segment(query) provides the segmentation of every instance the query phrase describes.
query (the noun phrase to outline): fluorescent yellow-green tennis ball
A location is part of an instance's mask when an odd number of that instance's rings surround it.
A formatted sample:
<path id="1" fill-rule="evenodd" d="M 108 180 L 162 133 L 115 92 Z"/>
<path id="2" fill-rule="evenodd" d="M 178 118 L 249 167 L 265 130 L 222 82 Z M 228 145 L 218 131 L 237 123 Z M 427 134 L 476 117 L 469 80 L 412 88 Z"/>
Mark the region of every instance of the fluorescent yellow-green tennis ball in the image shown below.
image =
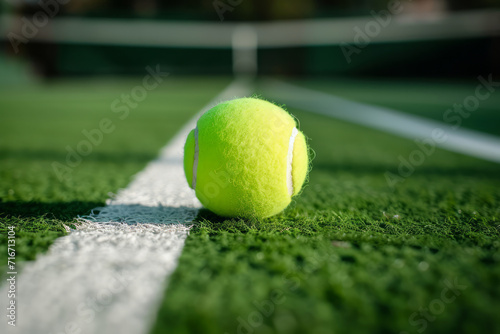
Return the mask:
<path id="1" fill-rule="evenodd" d="M 309 166 L 308 153 L 305 137 L 296 127 L 295 120 L 283 109 L 269 102 L 254 98 L 242 98 L 221 103 L 203 114 L 198 121 L 195 129 L 190 132 L 186 141 L 184 152 L 184 168 L 188 184 L 194 189 L 199 200 L 207 208 L 219 215 L 229 217 L 252 217 L 263 218 L 277 214 L 289 205 L 293 196 L 299 193 L 306 178 Z"/>

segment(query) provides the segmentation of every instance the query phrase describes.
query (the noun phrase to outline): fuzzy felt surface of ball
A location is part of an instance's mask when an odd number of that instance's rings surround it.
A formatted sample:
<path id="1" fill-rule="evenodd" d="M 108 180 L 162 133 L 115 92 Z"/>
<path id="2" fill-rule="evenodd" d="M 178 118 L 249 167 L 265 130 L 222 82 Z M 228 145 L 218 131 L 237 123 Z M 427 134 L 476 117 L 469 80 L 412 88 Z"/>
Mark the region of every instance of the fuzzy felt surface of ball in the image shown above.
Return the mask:
<path id="1" fill-rule="evenodd" d="M 241 98 L 220 103 L 199 117 L 196 128 L 189 133 L 184 148 L 184 170 L 188 184 L 195 190 L 197 197 L 204 206 L 215 213 L 224 217 L 265 218 L 275 215 L 282 211 L 290 204 L 292 197 L 300 192 L 306 179 L 309 167 L 309 157 L 305 136 L 296 127 L 295 119 L 280 107 L 267 101 L 256 98 Z"/>

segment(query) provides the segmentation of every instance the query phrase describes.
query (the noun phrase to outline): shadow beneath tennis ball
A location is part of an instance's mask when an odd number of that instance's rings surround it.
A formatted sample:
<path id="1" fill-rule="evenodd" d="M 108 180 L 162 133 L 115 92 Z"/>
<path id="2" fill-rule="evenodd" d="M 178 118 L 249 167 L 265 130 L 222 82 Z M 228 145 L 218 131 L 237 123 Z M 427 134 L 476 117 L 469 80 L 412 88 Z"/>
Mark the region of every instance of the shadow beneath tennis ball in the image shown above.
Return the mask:
<path id="1" fill-rule="evenodd" d="M 100 223 L 122 223 L 130 225 L 152 224 L 159 225 L 165 225 L 169 224 L 176 225 L 192 225 L 198 210 L 193 207 L 180 206 L 180 207 L 158 205 L 152 206 L 147 206 L 139 204 L 117 204 L 111 203 L 105 206 L 93 208 L 91 214 L 79 217 L 89 222 Z"/>
<path id="2" fill-rule="evenodd" d="M 66 221 L 71 221 L 78 215 L 89 213 L 91 210 L 104 204 L 103 202 L 91 201 L 75 201 L 61 202 L 59 201 L 46 203 L 37 201 L 3 201 L 0 198 L 0 218 L 15 217 L 20 219 L 33 218 L 39 218 L 56 219 Z"/>
<path id="3" fill-rule="evenodd" d="M 227 220 L 230 220 L 231 218 L 220 216 L 209 210 L 205 208 L 201 208 L 203 209 L 200 209 L 196 218 L 196 220 L 200 221 L 203 220 L 208 220 L 214 223 L 221 223 Z"/>
<path id="4" fill-rule="evenodd" d="M 264 221 L 264 219 L 248 218 L 229 218 L 220 216 L 207 209 L 203 208 L 199 210 L 193 228 L 193 232 L 200 232 L 203 230 L 209 233 L 216 233 L 222 231 L 244 233 L 254 230 Z"/>

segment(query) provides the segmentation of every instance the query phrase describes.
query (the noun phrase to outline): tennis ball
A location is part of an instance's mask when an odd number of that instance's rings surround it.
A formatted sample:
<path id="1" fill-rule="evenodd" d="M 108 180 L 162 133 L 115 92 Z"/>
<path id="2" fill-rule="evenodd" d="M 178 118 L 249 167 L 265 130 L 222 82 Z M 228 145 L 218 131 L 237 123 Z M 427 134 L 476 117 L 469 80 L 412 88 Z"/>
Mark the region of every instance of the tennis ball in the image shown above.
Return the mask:
<path id="1" fill-rule="evenodd" d="M 241 98 L 220 103 L 202 115 L 197 122 L 196 128 L 189 133 L 184 149 L 184 170 L 188 184 L 194 189 L 197 197 L 204 206 L 218 215 L 229 217 L 252 217 L 263 218 L 275 215 L 285 209 L 290 203 L 293 196 L 299 193 L 306 178 L 309 166 L 308 151 L 304 135 L 297 129 L 294 118 L 281 108 L 269 102 L 255 98 Z"/>

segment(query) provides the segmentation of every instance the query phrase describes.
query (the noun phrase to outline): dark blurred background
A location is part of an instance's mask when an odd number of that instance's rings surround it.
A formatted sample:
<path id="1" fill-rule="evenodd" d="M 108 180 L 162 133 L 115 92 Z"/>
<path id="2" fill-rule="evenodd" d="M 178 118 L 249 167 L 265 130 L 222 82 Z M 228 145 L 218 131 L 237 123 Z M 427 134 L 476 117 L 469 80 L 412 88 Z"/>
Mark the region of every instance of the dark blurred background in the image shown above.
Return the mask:
<path id="1" fill-rule="evenodd" d="M 27 62 L 35 75 L 46 78 L 67 76 L 110 75 L 132 75 L 144 72 L 144 67 L 151 64 L 159 64 L 170 73 L 188 75 L 227 75 L 235 72 L 235 38 L 257 38 L 256 42 L 243 43 L 242 49 L 255 49 L 255 71 L 260 75 L 314 76 L 349 75 L 356 76 L 435 77 L 469 78 L 492 73 L 498 76 L 500 53 L 500 0 L 401 0 L 397 14 L 392 15 L 387 26 L 370 26 L 374 30 L 366 32 L 365 27 L 371 21 L 378 22 L 375 13 L 386 13 L 392 1 L 376 0 L 183 0 L 41 0 L 37 1 L 5 0 L 1 4 L 2 50 L 0 69 L 5 73 L 13 60 Z M 241 24 L 249 24 L 251 33 L 235 36 L 234 31 Z M 351 50 L 349 62 L 345 56 Z"/>

